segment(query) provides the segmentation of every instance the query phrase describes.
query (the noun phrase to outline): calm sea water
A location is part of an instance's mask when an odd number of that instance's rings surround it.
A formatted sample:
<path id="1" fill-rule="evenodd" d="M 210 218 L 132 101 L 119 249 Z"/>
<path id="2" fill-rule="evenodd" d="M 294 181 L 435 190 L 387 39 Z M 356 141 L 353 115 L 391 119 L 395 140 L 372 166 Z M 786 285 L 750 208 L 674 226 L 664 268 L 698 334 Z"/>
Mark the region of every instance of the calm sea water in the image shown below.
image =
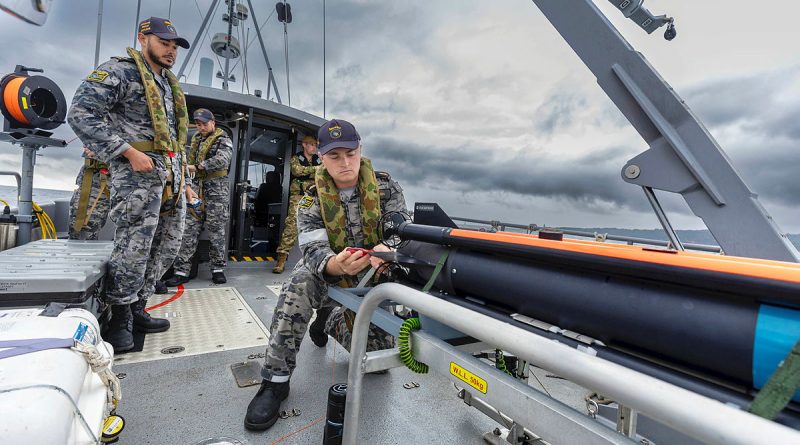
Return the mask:
<path id="1" fill-rule="evenodd" d="M 33 194 L 33 201 L 40 203 L 64 198 L 69 199 L 72 195 L 72 191 L 62 190 L 38 189 L 34 189 Z M 17 200 L 17 190 L 15 186 L 8 186 L 0 185 L 0 198 L 9 202 L 12 206 L 16 206 Z"/>

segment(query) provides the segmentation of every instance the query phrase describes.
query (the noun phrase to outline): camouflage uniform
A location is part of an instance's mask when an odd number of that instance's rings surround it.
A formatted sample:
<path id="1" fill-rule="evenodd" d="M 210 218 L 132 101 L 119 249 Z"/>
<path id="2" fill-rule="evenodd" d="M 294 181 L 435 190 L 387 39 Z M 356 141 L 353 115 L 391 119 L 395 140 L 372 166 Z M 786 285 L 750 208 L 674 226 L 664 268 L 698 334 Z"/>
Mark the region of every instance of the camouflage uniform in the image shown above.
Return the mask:
<path id="1" fill-rule="evenodd" d="M 221 271 L 227 266 L 226 233 L 229 217 L 229 183 L 227 175 L 213 178 L 201 179 L 205 174 L 218 171 L 228 171 L 231 162 L 233 146 L 230 138 L 224 135 L 219 137 L 209 151 L 206 157 L 198 163 L 203 168 L 195 174 L 192 183 L 192 188 L 199 196 L 203 203 L 199 209 L 187 209 L 186 224 L 180 251 L 174 262 L 174 269 L 177 274 L 187 276 L 191 268 L 191 260 L 196 250 L 199 236 L 205 226 L 210 238 L 210 264 L 212 272 Z M 199 138 L 200 145 L 206 139 L 198 133 L 195 137 Z M 189 160 L 193 159 L 190 153 Z"/>
<path id="2" fill-rule="evenodd" d="M 325 307 L 335 307 L 326 324 L 326 332 L 349 350 L 350 331 L 353 313 L 338 306 L 327 294 L 327 286 L 340 283 L 342 277 L 325 275 L 324 271 L 328 260 L 335 255 L 331 248 L 320 210 L 319 198 L 314 193 L 313 200 L 309 206 L 298 205 L 299 244 L 303 257 L 296 265 L 281 289 L 270 327 L 270 337 L 262 373 L 264 380 L 276 382 L 287 382 L 296 365 L 296 356 L 314 309 Z M 353 241 L 352 247 L 364 247 L 364 241 L 358 189 L 348 196 L 341 194 L 346 216 L 348 238 Z M 398 211 L 407 211 L 401 187 L 385 173 L 376 172 L 380 193 L 381 212 Z M 368 351 L 387 349 L 394 347 L 394 337 L 371 324 L 368 341 Z"/>
<path id="3" fill-rule="evenodd" d="M 132 142 L 153 141 L 155 137 L 154 125 L 148 108 L 143 84 L 135 63 L 129 58 L 114 58 L 103 64 L 80 85 L 75 94 L 68 115 L 68 122 L 78 137 L 94 151 L 98 160 L 108 163 L 111 174 L 110 218 L 116 225 L 114 248 L 109 262 L 108 275 L 107 302 L 114 305 L 125 305 L 141 300 L 145 301 L 153 294 L 155 282 L 172 263 L 179 248 L 183 231 L 185 214 L 184 192 L 180 189 L 183 159 L 179 155 L 171 159 L 161 152 L 151 151 L 144 153 L 154 161 L 154 169 L 149 172 L 135 172 L 127 159 L 120 155 L 129 148 Z M 170 84 L 159 74 L 153 73 L 164 103 L 170 135 L 175 140 L 177 121 Z M 162 206 L 162 197 L 165 187 L 171 187 L 175 198 Z"/>
<path id="4" fill-rule="evenodd" d="M 319 158 L 315 153 L 309 162 L 303 153 L 291 157 L 290 163 L 292 179 L 290 185 L 289 206 L 285 223 L 277 253 L 288 255 L 297 240 L 297 207 L 298 203 L 303 196 L 307 188 L 314 183 L 313 179 L 316 169 L 321 163 Z"/>
<path id="5" fill-rule="evenodd" d="M 80 170 L 76 180 L 77 187 L 74 192 L 70 202 L 69 229 L 69 239 L 78 240 L 97 240 L 99 232 L 106 222 L 110 208 L 109 172 L 107 166 L 95 160 L 87 158 Z M 91 175 L 91 181 L 88 193 L 88 201 L 82 204 L 87 208 L 81 209 L 81 196 L 85 187 L 84 180 L 86 174 Z M 76 230 L 76 219 L 81 212 L 85 215 L 82 227 Z"/>

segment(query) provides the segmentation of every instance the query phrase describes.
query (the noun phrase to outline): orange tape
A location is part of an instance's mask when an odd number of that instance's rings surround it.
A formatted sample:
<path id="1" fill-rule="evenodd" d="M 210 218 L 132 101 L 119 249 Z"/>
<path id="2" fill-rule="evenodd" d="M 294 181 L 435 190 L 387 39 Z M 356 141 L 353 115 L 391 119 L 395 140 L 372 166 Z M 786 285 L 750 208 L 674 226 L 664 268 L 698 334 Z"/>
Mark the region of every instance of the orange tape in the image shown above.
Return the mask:
<path id="1" fill-rule="evenodd" d="M 20 88 L 22 84 L 28 77 L 18 76 L 8 81 L 3 91 L 3 103 L 11 116 L 20 123 L 27 125 L 31 125 L 26 118 L 20 108 Z"/>
<path id="2" fill-rule="evenodd" d="M 640 246 L 634 246 L 568 239 L 560 241 L 541 239 L 533 235 L 500 232 L 494 233 L 472 231 L 454 228 L 449 235 L 459 238 L 474 239 L 529 246 L 621 259 L 718 272 L 796 283 L 800 283 L 800 264 L 787 262 L 693 252 L 684 252 L 668 253 L 646 250 Z"/>

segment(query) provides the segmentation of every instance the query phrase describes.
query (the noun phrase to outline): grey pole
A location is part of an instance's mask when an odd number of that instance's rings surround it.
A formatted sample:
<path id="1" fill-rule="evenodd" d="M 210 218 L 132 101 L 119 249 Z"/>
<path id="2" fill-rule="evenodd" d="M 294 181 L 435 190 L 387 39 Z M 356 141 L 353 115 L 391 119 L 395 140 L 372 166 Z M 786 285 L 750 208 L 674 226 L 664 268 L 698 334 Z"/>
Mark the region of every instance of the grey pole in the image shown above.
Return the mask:
<path id="1" fill-rule="evenodd" d="M 22 180 L 19 185 L 18 208 L 18 215 L 17 219 L 19 226 L 18 240 L 17 245 L 21 246 L 31 241 L 32 217 L 32 201 L 33 177 L 36 152 L 39 147 L 30 145 L 22 144 L 23 155 L 21 172 Z"/>
<path id="2" fill-rule="evenodd" d="M 99 64 L 99 55 L 101 38 L 102 22 L 103 10 L 104 0 L 99 0 L 98 4 L 98 15 L 96 37 L 96 43 L 94 59 L 94 67 L 97 67 Z"/>
<path id="3" fill-rule="evenodd" d="M 284 20 L 283 24 L 284 30 L 284 41 L 285 57 L 286 73 L 287 91 L 287 95 L 288 105 L 291 106 L 290 82 L 289 69 L 289 60 L 288 37 L 288 30 L 287 26 L 288 14 L 287 12 L 287 20 Z M 286 8 L 286 0 L 283 0 L 284 8 L 288 11 Z"/>
<path id="4" fill-rule="evenodd" d="M 664 211 L 656 197 L 652 187 L 642 187 L 645 194 L 665 232 L 673 248 L 681 251 L 685 250 L 683 246 Z"/>
<path id="5" fill-rule="evenodd" d="M 133 44 L 132 48 L 135 49 L 137 48 L 138 38 L 138 27 L 140 18 L 141 6 L 141 0 L 137 0 L 137 5 L 136 20 L 134 29 L 135 29 L 134 35 Z"/>
<path id="6" fill-rule="evenodd" d="M 178 72 L 177 78 L 180 79 L 183 75 L 185 69 L 189 62 L 204 31 L 207 26 L 213 11 L 214 11 L 219 0 L 213 0 L 194 39 L 189 49 L 189 51 L 182 64 Z"/>
<path id="7" fill-rule="evenodd" d="M 234 17 L 233 18 L 234 2 L 230 0 L 228 7 L 228 15 L 227 50 L 230 54 L 230 48 L 231 44 L 233 23 Z M 225 57 L 225 63 L 223 81 L 222 88 L 227 91 L 230 72 L 229 70 L 230 64 L 230 56 Z"/>
<path id="8" fill-rule="evenodd" d="M 323 118 L 326 118 L 326 0 L 323 0 Z"/>
<path id="9" fill-rule="evenodd" d="M 367 334 L 374 311 L 382 301 L 390 300 L 412 308 L 457 330 L 503 350 L 514 352 L 521 359 L 610 397 L 622 404 L 634 408 L 668 426 L 709 444 L 746 445 L 757 443 L 797 443 L 800 435 L 797 431 L 698 394 L 553 341 L 504 322 L 396 283 L 385 283 L 374 288 L 365 296 L 355 319 L 352 336 L 342 444 L 353 445 L 358 443 L 359 420 L 361 412 L 362 385 L 365 369 Z"/>
<path id="10" fill-rule="evenodd" d="M 264 58 L 268 68 L 268 90 L 267 98 L 269 98 L 269 85 L 271 85 L 275 91 L 276 96 L 278 103 L 282 103 L 278 89 L 273 75 L 273 71 L 267 54 L 266 49 L 261 33 L 260 29 L 258 25 L 259 23 L 256 16 L 251 0 L 247 0 L 251 15 L 255 24 L 256 33 L 261 47 Z"/>

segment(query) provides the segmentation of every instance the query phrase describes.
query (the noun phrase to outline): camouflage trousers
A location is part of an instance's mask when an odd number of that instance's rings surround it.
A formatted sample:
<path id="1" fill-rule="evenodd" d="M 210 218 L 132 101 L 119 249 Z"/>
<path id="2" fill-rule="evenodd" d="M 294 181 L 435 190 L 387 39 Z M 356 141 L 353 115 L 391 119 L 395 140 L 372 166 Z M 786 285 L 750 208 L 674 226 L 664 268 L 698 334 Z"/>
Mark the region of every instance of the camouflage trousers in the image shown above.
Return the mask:
<path id="1" fill-rule="evenodd" d="M 267 380 L 278 382 L 287 381 L 296 367 L 296 357 L 314 310 L 326 307 L 334 307 L 324 330 L 349 351 L 352 325 L 354 313 L 341 307 L 327 296 L 328 284 L 311 273 L 301 260 L 297 264 L 283 285 L 276 306 L 270 328 L 270 336 L 265 356 L 265 361 L 262 371 L 262 377 Z M 370 325 L 367 348 L 368 351 L 394 348 L 394 337 L 374 325 Z"/>
<path id="2" fill-rule="evenodd" d="M 88 191 L 88 204 L 83 227 L 77 230 L 75 228 L 75 223 L 79 210 L 84 178 L 87 173 L 85 164 L 81 169 L 76 180 L 77 187 L 74 192 L 70 202 L 69 225 L 69 239 L 78 240 L 97 240 L 100 229 L 105 225 L 108 215 L 110 207 L 109 190 L 109 184 L 107 179 L 101 180 L 104 175 L 99 172 L 90 169 L 87 174 L 92 174 L 91 188 Z M 106 182 L 105 187 L 101 187 L 101 182 Z M 101 192 L 101 188 L 105 189 Z"/>
<path id="3" fill-rule="evenodd" d="M 116 225 L 113 250 L 108 266 L 106 300 L 109 304 L 122 305 L 148 299 L 154 292 L 155 283 L 171 265 L 181 245 L 186 208 L 184 191 L 179 189 L 180 178 L 170 186 L 178 199 L 172 207 L 173 200 L 162 205 L 162 195 L 168 179 L 162 156 L 154 156 L 155 168 L 152 172 L 134 172 L 129 162 L 123 156 L 110 161 L 111 179 L 111 209 L 109 217 Z"/>
<path id="4" fill-rule="evenodd" d="M 180 249 L 174 263 L 174 271 L 188 277 L 201 232 L 205 228 L 208 234 L 210 243 L 210 266 L 212 271 L 221 271 L 227 266 L 226 231 L 229 219 L 229 190 L 227 177 L 214 179 L 221 179 L 220 184 L 209 185 L 207 181 L 203 191 L 203 198 L 204 204 L 200 209 L 187 209 L 185 229 Z"/>
<path id="5" fill-rule="evenodd" d="M 291 250 L 298 239 L 297 216 L 297 207 L 300 200 L 304 195 L 301 193 L 292 193 L 289 198 L 289 202 L 285 224 L 281 237 L 280 243 L 277 249 L 278 254 L 288 254 Z"/>

